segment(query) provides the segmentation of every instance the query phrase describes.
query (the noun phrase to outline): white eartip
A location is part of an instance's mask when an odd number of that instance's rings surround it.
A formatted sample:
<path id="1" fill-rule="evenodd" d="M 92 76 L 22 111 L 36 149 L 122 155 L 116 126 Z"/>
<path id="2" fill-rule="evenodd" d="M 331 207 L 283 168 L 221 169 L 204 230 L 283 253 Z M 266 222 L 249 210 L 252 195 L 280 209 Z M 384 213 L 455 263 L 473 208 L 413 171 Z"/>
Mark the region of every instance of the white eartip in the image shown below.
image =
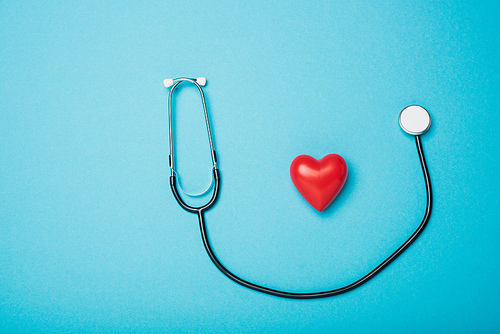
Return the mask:
<path id="1" fill-rule="evenodd" d="M 196 79 L 196 82 L 201 86 L 205 86 L 206 84 L 206 78 L 204 77 L 200 77 Z"/>
<path id="2" fill-rule="evenodd" d="M 165 87 L 167 88 L 173 85 L 173 79 L 165 79 L 163 82 Z"/>

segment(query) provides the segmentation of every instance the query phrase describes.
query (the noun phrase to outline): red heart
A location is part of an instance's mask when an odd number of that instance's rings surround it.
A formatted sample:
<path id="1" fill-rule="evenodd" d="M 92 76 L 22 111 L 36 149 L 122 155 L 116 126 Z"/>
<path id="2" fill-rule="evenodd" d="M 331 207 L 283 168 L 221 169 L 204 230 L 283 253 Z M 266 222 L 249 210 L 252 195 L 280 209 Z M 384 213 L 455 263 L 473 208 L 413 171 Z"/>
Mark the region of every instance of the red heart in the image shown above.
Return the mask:
<path id="1" fill-rule="evenodd" d="M 290 173 L 292 181 L 299 193 L 317 210 L 321 212 L 330 204 L 340 191 L 344 185 L 347 177 L 347 165 L 345 161 L 340 155 L 334 154 L 329 154 L 318 161 L 312 157 L 307 155 L 301 155 L 296 157 L 292 162 L 290 168 Z"/>

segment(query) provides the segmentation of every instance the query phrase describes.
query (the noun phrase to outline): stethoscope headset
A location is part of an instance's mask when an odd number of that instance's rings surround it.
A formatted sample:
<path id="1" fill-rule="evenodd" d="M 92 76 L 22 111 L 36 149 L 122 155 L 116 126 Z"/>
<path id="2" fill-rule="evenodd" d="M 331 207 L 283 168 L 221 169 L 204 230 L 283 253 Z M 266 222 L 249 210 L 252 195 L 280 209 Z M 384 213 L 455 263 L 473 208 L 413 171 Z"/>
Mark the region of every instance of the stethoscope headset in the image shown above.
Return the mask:
<path id="1" fill-rule="evenodd" d="M 202 240 L 207 253 L 213 263 L 222 273 L 235 282 L 245 287 L 267 294 L 285 298 L 300 299 L 308 299 L 328 297 L 338 295 L 354 289 L 365 283 L 379 273 L 408 248 L 413 241 L 422 233 L 430 218 L 432 207 L 432 193 L 431 184 L 422 146 L 420 136 L 430 128 L 430 117 L 427 111 L 422 107 L 413 105 L 404 108 L 399 115 L 399 123 L 404 131 L 414 136 L 417 150 L 424 177 L 427 199 L 425 213 L 421 223 L 409 238 L 394 252 L 371 271 L 351 284 L 332 290 L 308 293 L 297 293 L 282 291 L 265 287 L 245 280 L 237 276 L 230 271 L 219 261 L 211 247 L 207 232 L 204 215 L 216 202 L 220 188 L 220 178 L 216 153 L 214 149 L 211 131 L 204 93 L 202 87 L 207 83 L 205 78 L 194 79 L 181 77 L 181 78 L 164 80 L 165 87 L 171 87 L 168 100 L 169 138 L 170 149 L 169 164 L 171 170 L 170 185 L 174 196 L 178 203 L 185 211 L 196 214 L 198 217 Z M 203 107 L 213 166 L 212 170 L 213 176 L 213 182 L 207 191 L 213 187 L 213 195 L 205 205 L 194 207 L 185 203 L 179 193 L 177 175 L 175 168 L 175 162 L 173 144 L 172 113 L 172 95 L 176 88 L 183 82 L 193 83 L 199 90 Z"/>

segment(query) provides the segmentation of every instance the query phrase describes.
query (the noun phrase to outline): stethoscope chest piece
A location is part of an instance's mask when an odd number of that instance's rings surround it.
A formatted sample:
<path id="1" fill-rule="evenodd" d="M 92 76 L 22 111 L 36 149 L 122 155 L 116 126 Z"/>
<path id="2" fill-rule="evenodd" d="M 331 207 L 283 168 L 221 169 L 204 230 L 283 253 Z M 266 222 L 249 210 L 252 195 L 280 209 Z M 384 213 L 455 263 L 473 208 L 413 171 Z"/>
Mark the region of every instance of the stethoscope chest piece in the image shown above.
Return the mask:
<path id="1" fill-rule="evenodd" d="M 420 135 L 426 132 L 430 128 L 431 122 L 430 116 L 426 109 L 420 106 L 416 105 L 410 105 L 402 110 L 399 116 L 399 123 L 402 129 L 409 134 L 414 135 Z"/>

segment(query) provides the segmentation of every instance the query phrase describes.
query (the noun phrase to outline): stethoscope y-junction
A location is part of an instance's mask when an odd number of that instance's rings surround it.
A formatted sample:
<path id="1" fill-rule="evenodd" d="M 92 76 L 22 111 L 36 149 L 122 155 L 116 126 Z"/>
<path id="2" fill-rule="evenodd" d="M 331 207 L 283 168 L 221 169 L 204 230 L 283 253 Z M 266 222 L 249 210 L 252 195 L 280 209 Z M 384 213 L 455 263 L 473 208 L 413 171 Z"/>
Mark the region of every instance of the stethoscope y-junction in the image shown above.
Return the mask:
<path id="1" fill-rule="evenodd" d="M 198 218 L 203 243 L 208 255 L 214 264 L 222 273 L 235 282 L 245 287 L 264 293 L 284 298 L 305 299 L 328 297 L 344 293 L 361 286 L 380 272 L 409 247 L 412 242 L 420 235 L 430 218 L 432 206 L 432 193 L 431 184 L 422 146 L 420 136 L 430 128 L 430 116 L 424 108 L 414 105 L 404 108 L 399 115 L 399 123 L 404 131 L 414 136 L 417 150 L 422 168 L 427 197 L 425 212 L 424 216 L 419 226 L 405 242 L 380 264 L 365 275 L 349 285 L 326 291 L 307 293 L 299 293 L 287 292 L 273 289 L 249 282 L 237 276 L 230 271 L 219 261 L 211 247 L 207 232 L 204 215 L 216 202 L 220 188 L 220 178 L 216 154 L 214 147 L 204 93 L 202 88 L 206 83 L 206 79 L 176 78 L 178 79 L 165 79 L 164 84 L 167 88 L 171 86 L 168 101 L 169 136 L 170 146 L 169 164 L 171 171 L 170 184 L 174 197 L 182 208 L 188 212 L 196 214 Z M 193 83 L 199 90 L 204 112 L 210 147 L 213 166 L 212 170 L 213 176 L 213 194 L 206 204 L 196 207 L 186 204 L 179 194 L 177 177 L 175 169 L 175 161 L 173 141 L 172 114 L 172 96 L 175 90 L 183 82 Z"/>

